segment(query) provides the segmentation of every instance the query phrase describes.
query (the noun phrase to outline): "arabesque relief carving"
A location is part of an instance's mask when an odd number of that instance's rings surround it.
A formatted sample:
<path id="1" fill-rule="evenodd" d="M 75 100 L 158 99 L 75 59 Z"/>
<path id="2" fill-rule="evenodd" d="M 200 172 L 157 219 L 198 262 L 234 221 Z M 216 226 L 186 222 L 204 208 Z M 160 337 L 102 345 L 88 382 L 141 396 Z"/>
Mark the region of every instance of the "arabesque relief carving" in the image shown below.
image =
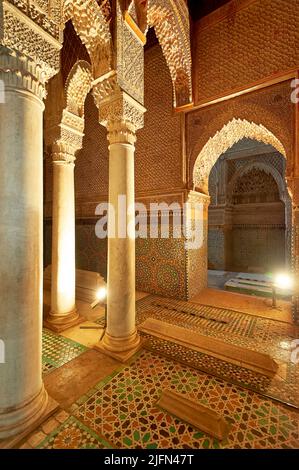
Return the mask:
<path id="1" fill-rule="evenodd" d="M 53 161 L 58 161 L 75 162 L 75 153 L 82 147 L 82 143 L 84 126 L 84 103 L 87 95 L 91 88 L 92 80 L 91 65 L 84 61 L 78 61 L 71 70 L 65 85 L 65 108 L 62 113 L 61 121 L 57 129 L 59 133 L 52 148 L 53 152 Z"/>
<path id="2" fill-rule="evenodd" d="M 285 157 L 286 157 L 286 152 L 281 142 L 275 137 L 273 133 L 266 129 L 263 125 L 239 119 L 233 119 L 227 124 L 212 137 L 208 141 L 204 146 L 196 160 L 193 171 L 193 182 L 194 186 L 204 193 L 208 194 L 208 178 L 211 170 L 217 159 L 221 155 L 236 143 L 244 137 L 253 139 L 271 145 Z"/>
<path id="3" fill-rule="evenodd" d="M 147 17 L 149 26 L 153 26 L 161 46 L 169 68 L 174 88 L 174 106 L 177 107 L 186 105 L 192 102 L 192 88 L 191 65 L 190 36 L 189 14 L 186 3 L 182 0 L 149 0 L 148 5 Z"/>
<path id="4" fill-rule="evenodd" d="M 109 18 L 105 17 L 107 4 L 103 2 L 103 11 L 96 0 L 65 0 L 63 11 L 64 21 L 71 19 L 78 35 L 85 46 L 90 56 L 92 64 L 94 79 L 110 71 L 113 67 L 112 60 L 113 62 L 112 41 L 109 26 Z"/>

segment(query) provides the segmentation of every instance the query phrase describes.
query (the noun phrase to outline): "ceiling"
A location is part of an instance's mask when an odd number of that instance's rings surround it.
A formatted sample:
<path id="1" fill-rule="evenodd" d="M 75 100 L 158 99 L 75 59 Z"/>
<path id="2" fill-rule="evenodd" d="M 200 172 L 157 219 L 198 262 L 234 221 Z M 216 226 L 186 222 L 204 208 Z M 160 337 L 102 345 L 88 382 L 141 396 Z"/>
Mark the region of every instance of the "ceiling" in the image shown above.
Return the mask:
<path id="1" fill-rule="evenodd" d="M 207 15 L 222 6 L 230 1 L 231 0 L 188 0 L 188 4 L 191 17 L 195 21 Z"/>

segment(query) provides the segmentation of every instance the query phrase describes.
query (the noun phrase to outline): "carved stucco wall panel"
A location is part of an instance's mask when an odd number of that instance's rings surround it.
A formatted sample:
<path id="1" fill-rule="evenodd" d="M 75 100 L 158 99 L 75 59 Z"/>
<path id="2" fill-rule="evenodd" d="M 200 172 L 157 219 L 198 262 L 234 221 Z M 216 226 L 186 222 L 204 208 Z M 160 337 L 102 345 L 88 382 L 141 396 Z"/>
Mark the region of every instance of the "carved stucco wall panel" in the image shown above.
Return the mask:
<path id="1" fill-rule="evenodd" d="M 159 42 L 161 46 L 169 68 L 174 90 L 174 106 L 177 107 L 188 104 L 192 101 L 192 73 L 190 41 L 190 34 L 189 15 L 187 6 L 184 0 L 149 0 L 148 5 L 147 17 L 149 26 L 154 26 Z"/>
<path id="2" fill-rule="evenodd" d="M 138 138 L 136 144 L 135 172 L 136 178 L 136 193 L 151 190 L 169 190 L 183 186 L 182 161 L 181 123 L 180 125 L 181 116 L 173 113 L 172 104 L 172 89 L 171 80 L 167 65 L 159 45 L 149 48 L 145 53 L 145 105 L 147 112 L 144 117 L 145 121 L 144 128 L 138 132 Z"/>
<path id="3" fill-rule="evenodd" d="M 103 4 L 103 11 L 96 0 L 65 0 L 63 13 L 64 21 L 71 19 L 75 29 L 82 42 L 85 46 L 91 59 L 94 77 L 96 78 L 110 71 L 113 66 L 112 38 L 110 33 L 109 22 L 105 15 L 106 9 Z"/>
<path id="4" fill-rule="evenodd" d="M 62 37 L 59 25 L 51 15 L 51 11 L 47 12 L 42 12 L 36 10 L 36 6 L 33 2 L 17 1 L 10 2 L 6 0 L 2 0 L 0 8 L 0 37 L 1 45 L 15 52 L 15 56 L 18 56 L 24 64 L 21 68 L 25 70 L 28 65 L 27 75 L 33 75 L 33 69 L 40 69 L 38 81 L 44 86 L 49 79 L 59 71 L 59 52 L 61 48 Z"/>
<path id="5" fill-rule="evenodd" d="M 116 29 L 117 33 L 117 66 L 117 81 L 120 88 L 126 92 L 140 103 L 143 104 L 144 100 L 144 49 L 141 44 L 140 40 L 132 30 L 126 23 L 120 9 L 117 15 L 117 25 Z"/>
<path id="6" fill-rule="evenodd" d="M 298 23 L 299 19 L 299 5 L 297 0 L 257 0 L 242 8 L 246 1 L 239 0 L 225 6 L 222 10 L 226 12 L 226 16 L 217 20 L 215 11 L 210 17 L 209 23 L 207 18 L 198 23 L 194 36 L 194 72 L 196 103 L 208 101 L 213 97 L 224 96 L 234 90 L 248 87 L 249 85 L 272 75 L 298 68 L 299 64 L 299 51 L 297 46 L 299 39 Z M 216 18 L 212 21 L 213 16 Z"/>
<path id="7" fill-rule="evenodd" d="M 208 195 L 208 179 L 213 166 L 216 162 L 219 156 L 223 154 L 236 143 L 240 141 L 244 137 L 256 140 L 272 146 L 278 150 L 285 158 L 286 156 L 285 151 L 281 143 L 270 131 L 260 124 L 258 124 L 244 120 L 234 118 L 212 137 L 209 140 L 202 149 L 195 162 L 193 173 L 193 185 Z"/>
<path id="8" fill-rule="evenodd" d="M 294 147 L 295 123 L 295 107 L 292 103 L 290 98 L 291 90 L 291 82 L 287 81 L 230 100 L 229 103 L 223 102 L 191 112 L 187 115 L 186 124 L 188 165 L 190 184 L 193 184 L 193 173 L 195 161 L 203 148 L 211 138 L 219 132 L 230 122 L 234 120 L 243 120 L 266 128 L 282 144 L 287 160 L 286 176 L 291 175 L 293 171 Z M 219 145 L 219 151 L 223 148 Z"/>

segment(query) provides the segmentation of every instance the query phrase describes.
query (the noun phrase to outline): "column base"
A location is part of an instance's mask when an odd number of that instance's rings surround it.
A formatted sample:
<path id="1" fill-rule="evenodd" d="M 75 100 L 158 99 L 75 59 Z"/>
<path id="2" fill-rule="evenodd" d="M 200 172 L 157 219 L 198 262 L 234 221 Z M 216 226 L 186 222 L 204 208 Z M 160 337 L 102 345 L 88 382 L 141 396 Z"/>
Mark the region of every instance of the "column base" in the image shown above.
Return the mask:
<path id="1" fill-rule="evenodd" d="M 16 407 L 12 407 L 5 412 L 0 412 L 0 445 L 2 439 L 6 439 L 24 432 L 28 432 L 28 429 L 36 426 L 36 424 L 44 414 L 48 404 L 48 396 L 43 384 L 41 391 L 33 398 Z"/>
<path id="2" fill-rule="evenodd" d="M 74 311 L 61 315 L 54 314 L 50 312 L 45 320 L 44 319 L 43 326 L 46 328 L 55 332 L 59 333 L 79 324 L 87 320 L 77 314 L 77 310 L 72 310 Z"/>
<path id="3" fill-rule="evenodd" d="M 133 334 L 127 337 L 114 337 L 110 335 L 106 332 L 102 341 L 95 345 L 94 349 L 98 350 L 106 355 L 115 359 L 121 362 L 126 362 L 138 351 L 142 348 L 143 342 L 140 337 L 136 329 Z"/>
<path id="4" fill-rule="evenodd" d="M 33 422 L 24 430 L 20 432 L 16 435 L 5 439 L 0 439 L 0 449 L 9 449 L 16 448 L 22 442 L 36 429 L 58 410 L 61 409 L 59 405 L 55 400 L 50 397 L 48 397 L 47 405 L 43 413 Z"/>

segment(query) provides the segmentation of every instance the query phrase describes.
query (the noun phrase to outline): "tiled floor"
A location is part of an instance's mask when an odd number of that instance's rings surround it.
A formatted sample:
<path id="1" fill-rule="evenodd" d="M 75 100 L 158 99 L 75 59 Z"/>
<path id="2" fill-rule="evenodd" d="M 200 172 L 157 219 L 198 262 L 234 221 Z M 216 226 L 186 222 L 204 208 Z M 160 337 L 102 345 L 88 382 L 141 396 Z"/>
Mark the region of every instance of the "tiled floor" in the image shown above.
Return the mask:
<path id="1" fill-rule="evenodd" d="M 280 359 L 289 359 L 289 354 L 287 350 L 280 347 L 281 343 L 289 342 L 297 338 L 299 332 L 299 328 L 288 323 L 247 314 L 242 312 L 221 308 L 208 306 L 180 300 L 167 299 L 162 297 L 151 295 L 137 302 L 137 324 L 142 323 L 146 319 L 150 317 L 159 319 L 169 323 L 193 330 L 205 335 L 220 338 L 230 343 L 238 345 L 262 352 L 268 352 Z"/>
<path id="2" fill-rule="evenodd" d="M 254 388 L 262 394 L 270 388 L 264 377 L 231 364 L 218 364 L 211 356 L 198 357 L 175 346 L 175 352 L 166 353 L 165 348 L 172 349 L 173 345 L 152 346 L 153 351 L 144 350 L 135 357 L 129 365 L 110 364 L 108 368 L 103 364 L 104 378 L 95 383 L 96 374 L 92 380 L 94 385 L 85 388 L 82 396 L 75 394 L 66 401 L 61 394 L 56 396 L 62 409 L 44 423 L 22 443 L 21 448 L 161 448 L 299 448 L 299 412 L 254 392 Z M 221 414 L 231 426 L 227 439 L 221 442 L 158 408 L 157 402 L 163 389 L 169 389 L 182 393 Z M 43 367 L 49 381 L 53 376 L 52 387 L 60 387 L 60 381 L 55 379 L 57 374 L 71 381 L 79 377 L 77 367 L 91 356 L 99 354 L 74 341 L 44 329 L 43 344 Z M 262 324 L 269 332 L 260 329 L 259 341 L 270 347 L 289 331 L 274 327 L 268 321 Z M 152 305 L 153 298 L 146 298 L 138 302 L 138 322 L 150 308 L 162 309 L 164 315 L 181 314 L 172 310 L 172 302 L 166 308 Z M 245 341 L 251 338 L 252 330 L 258 326 L 258 321 L 251 322 L 245 318 L 239 322 L 240 331 L 230 331 L 231 336 Z M 298 394 L 298 387 L 288 389 L 289 397 Z M 206 311 L 201 314 L 215 317 L 215 311 Z M 189 362 L 181 364 L 189 353 Z M 297 370 L 292 372 L 293 377 L 299 375 Z M 223 314 L 223 321 L 230 319 Z M 251 390 L 245 388 L 249 383 Z M 206 318 L 200 318 L 204 323 Z"/>
<path id="3" fill-rule="evenodd" d="M 236 385 L 256 392 L 267 397 L 273 398 L 282 402 L 299 408 L 299 394 L 298 390 L 299 378 L 298 366 L 294 364 L 283 365 L 280 374 L 272 378 L 254 371 L 198 351 L 192 350 L 181 345 L 146 334 L 141 335 L 147 340 L 145 347 L 153 352 L 161 355 L 170 359 L 174 359 L 179 362 L 197 369 Z"/>
<path id="4" fill-rule="evenodd" d="M 43 374 L 46 374 L 63 365 L 70 361 L 81 354 L 86 351 L 86 347 L 76 342 L 54 333 L 47 329 L 43 329 L 43 354 L 42 358 L 43 368 Z"/>
<path id="5" fill-rule="evenodd" d="M 260 396 L 253 392 L 241 388 L 148 351 L 143 351 L 133 359 L 130 365 L 124 366 L 102 380 L 89 390 L 72 405 L 67 412 L 60 412 L 33 433 L 21 447 L 26 448 L 150 448 L 299 448 L 298 412 Z M 231 427 L 227 440 L 221 442 L 194 428 L 157 407 L 157 403 L 162 389 L 170 389 L 184 394 L 221 414 L 230 423 Z"/>
<path id="6" fill-rule="evenodd" d="M 53 449 L 106 449 L 111 448 L 110 444 L 96 434 L 75 418 L 71 416 L 62 424 L 46 437 L 36 448 Z"/>

